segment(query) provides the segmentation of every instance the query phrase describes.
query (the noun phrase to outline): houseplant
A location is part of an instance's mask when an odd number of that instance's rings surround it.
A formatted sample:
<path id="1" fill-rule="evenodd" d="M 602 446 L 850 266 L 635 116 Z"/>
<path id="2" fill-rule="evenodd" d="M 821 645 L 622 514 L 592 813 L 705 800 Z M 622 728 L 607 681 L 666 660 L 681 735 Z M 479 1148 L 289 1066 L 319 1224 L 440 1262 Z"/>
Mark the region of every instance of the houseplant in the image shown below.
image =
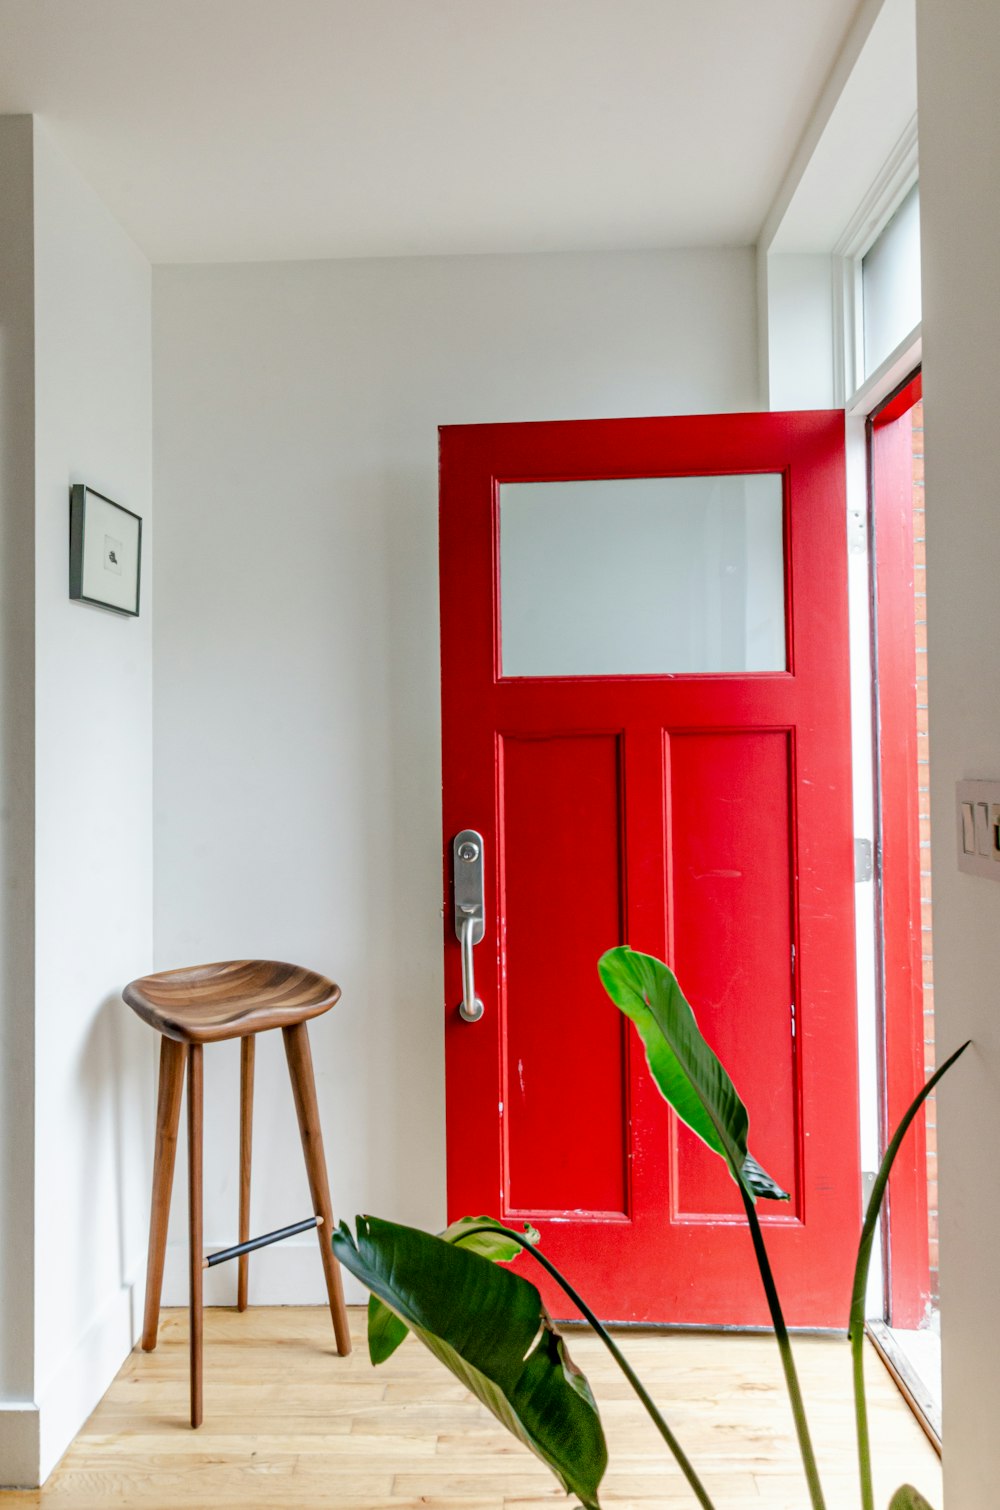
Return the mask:
<path id="1" fill-rule="evenodd" d="M 537 1288 L 503 1265 L 524 1248 L 549 1272 L 608 1347 L 669 1448 L 703 1510 L 714 1508 L 695 1468 L 617 1344 L 577 1292 L 536 1247 L 538 1234 L 531 1229 L 519 1234 L 490 1218 L 465 1218 L 437 1236 L 370 1217 L 358 1217 L 355 1236 L 342 1222 L 332 1241 L 340 1262 L 369 1288 L 369 1349 L 374 1364 L 386 1360 L 410 1330 L 522 1441 L 551 1468 L 568 1493 L 576 1494 L 586 1510 L 599 1510 L 598 1490 L 608 1459 L 599 1412 L 587 1380 L 571 1360 L 564 1339 L 545 1312 Z M 812 1510 L 827 1510 L 790 1341 L 756 1209 L 758 1199 L 787 1200 L 787 1195 L 748 1152 L 748 1113 L 723 1065 L 705 1041 L 673 973 L 658 959 L 621 947 L 602 955 L 598 969 L 611 1001 L 636 1025 L 656 1085 L 677 1114 L 725 1163 L 741 1196 L 779 1350 Z M 943 1063 L 914 1100 L 888 1146 L 870 1196 L 861 1233 L 849 1312 L 862 1510 L 875 1510 L 863 1372 L 864 1301 L 877 1221 L 892 1166 L 906 1132 L 929 1093 L 966 1047 L 965 1043 Z M 888 1510 L 930 1510 L 921 1494 L 906 1484 L 894 1494 Z"/>

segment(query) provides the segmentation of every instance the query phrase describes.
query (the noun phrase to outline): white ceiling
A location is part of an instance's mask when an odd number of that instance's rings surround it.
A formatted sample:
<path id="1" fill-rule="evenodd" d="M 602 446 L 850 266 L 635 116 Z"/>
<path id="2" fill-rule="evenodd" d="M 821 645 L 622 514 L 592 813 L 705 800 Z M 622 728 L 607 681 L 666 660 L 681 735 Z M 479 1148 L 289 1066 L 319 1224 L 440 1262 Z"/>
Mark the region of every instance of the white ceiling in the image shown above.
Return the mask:
<path id="1" fill-rule="evenodd" d="M 0 113 L 35 112 L 152 261 L 170 262 L 744 244 L 754 241 L 857 7 L 857 0 L 0 0 Z"/>

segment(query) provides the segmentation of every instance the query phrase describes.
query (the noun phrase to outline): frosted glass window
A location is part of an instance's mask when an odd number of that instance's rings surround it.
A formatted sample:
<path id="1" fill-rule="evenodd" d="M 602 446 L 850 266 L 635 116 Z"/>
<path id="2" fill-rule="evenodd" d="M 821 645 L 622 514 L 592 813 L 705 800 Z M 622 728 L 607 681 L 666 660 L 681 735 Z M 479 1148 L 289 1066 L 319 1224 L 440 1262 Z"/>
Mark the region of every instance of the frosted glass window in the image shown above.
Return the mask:
<path id="1" fill-rule="evenodd" d="M 786 669 L 782 477 L 778 474 L 501 484 L 500 492 L 501 663 L 504 676 L 562 676 L 779 671 Z"/>
<path id="2" fill-rule="evenodd" d="M 921 321 L 921 282 L 919 189 L 915 185 L 861 262 L 863 288 L 865 375 L 870 375 Z"/>

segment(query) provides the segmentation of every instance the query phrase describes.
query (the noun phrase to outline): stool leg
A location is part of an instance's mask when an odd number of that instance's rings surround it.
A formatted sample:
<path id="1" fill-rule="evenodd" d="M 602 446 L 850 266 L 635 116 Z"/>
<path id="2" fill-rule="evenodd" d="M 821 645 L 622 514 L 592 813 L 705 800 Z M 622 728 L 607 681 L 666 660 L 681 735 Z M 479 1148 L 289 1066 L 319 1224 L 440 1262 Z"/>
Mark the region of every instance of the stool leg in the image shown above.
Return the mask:
<path id="1" fill-rule="evenodd" d="M 250 1234 L 249 1227 L 255 1049 L 255 1037 L 251 1035 L 241 1039 L 240 1110 L 240 1185 L 238 1242 L 248 1241 Z M 248 1301 L 248 1276 L 249 1254 L 242 1254 L 238 1260 L 238 1290 L 237 1307 L 240 1312 L 246 1311 Z"/>
<path id="2" fill-rule="evenodd" d="M 141 1342 L 142 1349 L 149 1352 L 156 1347 L 169 1214 L 186 1055 L 186 1045 L 163 1036 L 161 1040 L 154 1161 L 143 1332 Z"/>
<path id="3" fill-rule="evenodd" d="M 342 1357 L 351 1353 L 351 1342 L 339 1267 L 332 1250 L 333 1219 L 308 1033 L 305 1022 L 282 1028 L 284 1044 L 298 1120 L 314 1213 L 323 1218 L 323 1225 L 317 1230 L 338 1352 Z"/>
<path id="4" fill-rule="evenodd" d="M 190 1285 L 189 1310 L 191 1427 L 199 1427 L 203 1418 L 202 1352 L 203 1348 L 203 1203 L 202 1180 L 203 1095 L 203 1046 L 192 1043 L 189 1050 L 187 1085 L 189 1189 L 189 1273 Z"/>

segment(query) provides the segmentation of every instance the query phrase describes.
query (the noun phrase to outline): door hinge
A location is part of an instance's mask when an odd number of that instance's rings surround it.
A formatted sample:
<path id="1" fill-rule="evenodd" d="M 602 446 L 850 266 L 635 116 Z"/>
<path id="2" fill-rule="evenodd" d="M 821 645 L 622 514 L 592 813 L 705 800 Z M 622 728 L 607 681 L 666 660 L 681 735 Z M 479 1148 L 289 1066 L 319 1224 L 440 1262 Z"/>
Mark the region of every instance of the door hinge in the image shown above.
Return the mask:
<path id="1" fill-rule="evenodd" d="M 862 1171 L 861 1176 L 861 1186 L 862 1210 L 866 1213 L 876 1178 L 876 1173 L 873 1171 Z"/>
<path id="2" fill-rule="evenodd" d="M 860 837 L 854 837 L 854 876 L 855 882 L 866 882 L 873 879 L 873 847 L 871 839 Z"/>

